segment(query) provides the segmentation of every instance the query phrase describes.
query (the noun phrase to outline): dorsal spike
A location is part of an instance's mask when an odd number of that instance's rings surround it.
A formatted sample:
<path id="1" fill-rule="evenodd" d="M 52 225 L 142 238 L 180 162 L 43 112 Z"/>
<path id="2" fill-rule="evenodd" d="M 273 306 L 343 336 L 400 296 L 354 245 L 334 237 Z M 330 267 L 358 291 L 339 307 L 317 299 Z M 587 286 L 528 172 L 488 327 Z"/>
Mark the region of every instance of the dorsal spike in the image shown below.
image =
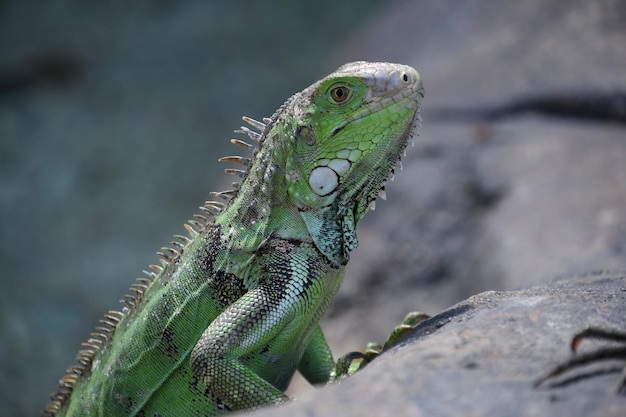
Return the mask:
<path id="1" fill-rule="evenodd" d="M 145 270 L 142 271 L 142 272 L 149 277 L 153 279 L 156 278 L 156 273 Z"/>
<path id="2" fill-rule="evenodd" d="M 178 235 L 174 235 L 173 237 L 180 240 L 183 244 L 187 244 L 191 241 L 188 237 L 181 235 L 176 234 Z"/>
<path id="3" fill-rule="evenodd" d="M 95 355 L 95 351 L 91 349 L 84 349 L 79 351 L 76 358 L 77 362 L 86 368 L 90 367 L 92 360 L 93 356 Z"/>
<path id="4" fill-rule="evenodd" d="M 240 129 L 236 130 L 235 129 L 235 133 L 240 133 L 247 134 L 250 139 L 256 142 L 258 142 L 261 140 L 262 136 L 261 134 L 257 132 L 252 130 L 245 126 L 241 126 Z"/>
<path id="5" fill-rule="evenodd" d="M 81 375 L 84 373 L 84 369 L 76 365 L 71 365 L 66 371 L 68 374 Z M 108 339 L 109 336 L 107 335 L 104 336 Z"/>
<path id="6" fill-rule="evenodd" d="M 387 198 L 386 191 L 384 187 L 379 191 L 378 197 L 382 199 L 382 200 L 386 200 Z"/>
<path id="7" fill-rule="evenodd" d="M 248 151 L 252 151 L 255 147 L 255 146 L 246 142 L 242 141 L 238 139 L 231 139 L 231 143 L 243 149 Z"/>
<path id="8" fill-rule="evenodd" d="M 236 169 L 228 168 L 224 170 L 227 174 L 232 174 L 242 178 L 245 176 L 246 172 L 247 171 Z"/>
<path id="9" fill-rule="evenodd" d="M 262 121 L 263 119 L 263 121 L 266 125 L 271 123 L 272 121 L 272 119 L 267 117 L 263 117 Z"/>
<path id="10" fill-rule="evenodd" d="M 100 341 L 96 341 L 95 339 L 90 338 L 85 342 L 81 342 L 81 346 L 94 349 L 98 349 L 102 344 Z"/>
<path id="11" fill-rule="evenodd" d="M 69 389 L 73 389 L 78 380 L 78 375 L 70 374 L 68 374 L 63 377 L 59 382 L 61 387 L 63 387 Z"/>
<path id="12" fill-rule="evenodd" d="M 173 259 L 169 256 L 170 255 L 161 251 L 157 251 L 156 254 L 161 257 L 168 262 L 172 260 Z"/>
<path id="13" fill-rule="evenodd" d="M 107 337 L 110 336 L 111 329 L 110 329 L 106 327 L 99 326 L 95 326 L 95 330 L 96 330 L 102 333 L 107 335 Z"/>
<path id="14" fill-rule="evenodd" d="M 143 284 L 139 283 L 135 283 L 130 286 L 129 290 L 139 295 L 144 293 L 147 289 L 147 286 Z"/>
<path id="15" fill-rule="evenodd" d="M 234 190 L 224 190 L 226 191 L 216 192 L 211 192 L 210 194 L 216 197 L 226 199 L 224 200 L 229 200 L 237 194 L 238 193 Z"/>
<path id="16" fill-rule="evenodd" d="M 203 212 L 209 215 L 215 216 L 215 215 L 219 214 L 220 210 L 210 207 L 200 206 L 199 209 Z"/>
<path id="17" fill-rule="evenodd" d="M 119 301 L 127 308 L 132 309 L 136 308 L 137 304 L 137 299 L 136 297 L 131 295 L 125 294 L 121 300 Z"/>
<path id="18" fill-rule="evenodd" d="M 180 255 L 177 251 L 169 247 L 162 247 L 161 250 L 165 253 L 169 255 L 169 257 L 176 257 Z"/>
<path id="19" fill-rule="evenodd" d="M 126 294 L 125 293 L 124 298 L 121 302 L 126 303 L 131 303 L 133 307 L 135 307 L 143 296 L 144 292 L 137 292 L 136 295 L 130 294 Z"/>
<path id="20" fill-rule="evenodd" d="M 106 319 L 100 319 L 99 322 L 104 325 L 109 327 L 110 329 L 111 327 L 111 333 L 116 326 L 116 322 L 112 322 Z"/>
<path id="21" fill-rule="evenodd" d="M 230 162 L 237 163 L 241 164 L 245 166 L 249 166 L 251 161 L 251 159 L 250 158 L 246 158 L 239 156 L 226 156 L 218 159 L 218 162 Z"/>
<path id="22" fill-rule="evenodd" d="M 183 252 L 181 251 L 184 249 L 185 245 L 181 242 L 174 240 L 170 242 L 173 246 L 177 248 L 179 252 Z"/>
<path id="23" fill-rule="evenodd" d="M 243 116 L 242 119 L 245 122 L 249 124 L 255 128 L 261 133 L 263 132 L 266 126 L 266 124 L 262 122 L 258 121 L 247 116 Z M 265 121 L 266 118 L 262 119 Z"/>
<path id="24" fill-rule="evenodd" d="M 90 337 L 87 342 L 91 342 L 95 344 L 101 344 L 105 342 L 106 342 L 107 338 L 106 336 L 100 333 L 95 332 L 91 332 L 93 333 L 90 333 Z"/>
<path id="25" fill-rule="evenodd" d="M 135 291 L 137 294 L 138 295 L 126 294 L 123 295 L 124 299 L 120 300 L 120 302 L 126 302 L 130 301 L 134 304 L 138 301 L 138 297 L 144 294 L 143 293 L 136 290 Z M 131 288 L 130 287 L 130 291 L 132 291 L 135 289 Z"/>
<path id="26" fill-rule="evenodd" d="M 188 224 L 192 226 L 192 228 L 194 228 L 196 233 L 198 234 L 204 229 L 204 225 L 196 220 L 190 219 L 189 221 L 188 219 Z"/>
<path id="27" fill-rule="evenodd" d="M 192 227 L 188 224 L 185 224 L 183 225 L 192 238 L 194 238 L 200 234 Z"/>
<path id="28" fill-rule="evenodd" d="M 188 222 L 195 222 L 194 226 L 199 225 L 198 227 L 198 231 L 203 231 L 206 227 L 211 221 L 210 219 L 201 214 L 196 214 L 193 215 L 193 219 Z"/>
<path id="29" fill-rule="evenodd" d="M 107 313 L 107 314 L 117 318 L 120 319 L 124 317 L 124 315 L 123 313 L 116 310 L 109 310 Z"/>
<path id="30" fill-rule="evenodd" d="M 138 288 L 142 290 L 146 290 L 151 282 L 152 281 L 147 280 L 143 278 L 137 278 L 135 283 L 131 284 L 131 289 L 134 288 Z"/>
<path id="31" fill-rule="evenodd" d="M 97 339 L 101 342 L 106 342 L 106 341 L 108 338 L 109 337 L 105 334 L 98 332 L 93 332 L 89 335 L 93 338 Z"/>
<path id="32" fill-rule="evenodd" d="M 146 287 L 146 288 L 150 285 L 152 281 L 149 279 L 144 278 L 142 277 L 138 277 L 140 278 L 136 278 L 137 283 Z"/>
<path id="33" fill-rule="evenodd" d="M 209 200 L 205 201 L 205 207 L 214 207 L 220 210 L 222 210 L 225 206 L 225 204 L 221 202 L 212 200 Z"/>
<path id="34" fill-rule="evenodd" d="M 99 322 L 101 324 L 105 326 L 100 326 L 101 329 L 108 329 L 108 332 L 113 332 L 115 328 L 115 326 L 113 326 L 105 320 L 104 319 L 100 319 Z"/>

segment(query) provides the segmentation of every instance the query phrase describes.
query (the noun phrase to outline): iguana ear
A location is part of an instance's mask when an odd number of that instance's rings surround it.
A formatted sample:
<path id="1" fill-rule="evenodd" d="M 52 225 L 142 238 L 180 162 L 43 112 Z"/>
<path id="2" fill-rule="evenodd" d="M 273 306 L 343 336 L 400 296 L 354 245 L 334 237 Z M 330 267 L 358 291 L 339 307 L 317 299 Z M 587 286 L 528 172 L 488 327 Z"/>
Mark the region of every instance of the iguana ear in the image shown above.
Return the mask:
<path id="1" fill-rule="evenodd" d="M 358 244 L 356 233 L 356 227 L 353 210 L 349 209 L 342 215 L 338 216 L 336 211 L 331 209 L 332 206 L 319 210 L 303 211 L 300 213 L 314 242 L 317 247 L 329 260 L 338 265 L 345 265 L 349 259 L 349 252 L 356 248 Z"/>

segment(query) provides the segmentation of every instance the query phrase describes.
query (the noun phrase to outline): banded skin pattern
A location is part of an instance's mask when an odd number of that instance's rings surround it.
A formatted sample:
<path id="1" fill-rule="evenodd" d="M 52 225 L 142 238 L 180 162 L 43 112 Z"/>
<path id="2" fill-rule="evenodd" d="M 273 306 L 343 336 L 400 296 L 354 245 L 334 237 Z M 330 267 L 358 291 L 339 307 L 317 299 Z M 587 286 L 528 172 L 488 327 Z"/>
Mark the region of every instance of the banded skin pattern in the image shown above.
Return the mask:
<path id="1" fill-rule="evenodd" d="M 190 236 L 177 236 L 171 248 L 162 248 L 160 265 L 151 265 L 146 278 L 139 278 L 132 287 L 122 310 L 108 312 L 77 356 L 78 364 L 69 368 L 42 415 L 49 416 L 214 416 L 231 411 L 282 403 L 289 398 L 283 393 L 297 369 L 311 384 L 325 384 L 333 378 L 336 366 L 318 323 L 340 286 L 350 251 L 357 247 L 356 225 L 380 195 L 384 198 L 384 185 L 419 124 L 419 108 L 424 92 L 419 74 L 411 67 L 397 64 L 357 62 L 343 65 L 338 70 L 288 99 L 273 115 L 262 122 L 243 117 L 250 126 L 240 128 L 254 144 L 235 139 L 232 143 L 252 152 L 252 157 L 229 156 L 220 160 L 242 164 L 245 169 L 226 169 L 242 178 L 231 190 L 213 194 L 223 202 L 207 201 L 196 218 L 185 225 Z"/>

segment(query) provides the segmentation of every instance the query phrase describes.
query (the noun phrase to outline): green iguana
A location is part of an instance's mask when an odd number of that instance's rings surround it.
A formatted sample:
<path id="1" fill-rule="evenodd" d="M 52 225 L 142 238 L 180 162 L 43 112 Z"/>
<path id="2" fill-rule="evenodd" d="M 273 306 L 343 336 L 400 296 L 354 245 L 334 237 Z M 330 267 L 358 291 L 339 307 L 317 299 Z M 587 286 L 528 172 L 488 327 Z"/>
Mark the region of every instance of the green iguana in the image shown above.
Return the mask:
<path id="1" fill-rule="evenodd" d="M 260 122 L 246 117 L 242 119 L 254 128 L 240 128 L 257 146 L 233 138 L 232 143 L 254 152 L 251 159 L 231 155 L 220 160 L 241 163 L 246 170 L 226 169 L 243 178 L 231 190 L 213 194 L 227 202 L 208 201 L 201 209 L 214 217 L 199 215 L 185 226 L 191 237 L 177 236 L 172 248 L 163 248 L 161 265 L 150 265 L 149 279 L 139 278 L 131 288 L 121 312 L 109 311 L 78 354 L 78 364 L 69 368 L 42 415 L 54 416 L 212 416 L 231 411 L 284 402 L 288 398 L 283 392 L 297 369 L 311 384 L 327 383 L 346 369 L 345 360 L 335 363 L 318 323 L 340 286 L 350 252 L 357 247 L 356 225 L 380 195 L 384 199 L 384 186 L 420 123 L 419 108 L 424 92 L 419 74 L 409 66 L 385 63 L 356 62 L 346 65 L 287 100 L 272 116 Z"/>

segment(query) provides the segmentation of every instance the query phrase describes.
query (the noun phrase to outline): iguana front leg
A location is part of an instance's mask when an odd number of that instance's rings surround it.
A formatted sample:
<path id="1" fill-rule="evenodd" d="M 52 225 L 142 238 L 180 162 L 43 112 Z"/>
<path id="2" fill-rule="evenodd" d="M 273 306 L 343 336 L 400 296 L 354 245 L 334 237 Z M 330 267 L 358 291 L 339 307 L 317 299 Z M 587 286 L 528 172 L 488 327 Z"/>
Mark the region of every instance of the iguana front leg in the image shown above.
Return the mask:
<path id="1" fill-rule="evenodd" d="M 298 370 L 305 379 L 310 383 L 314 385 L 325 384 L 331 381 L 332 374 L 335 368 L 335 363 L 332 354 L 319 324 L 314 331 L 305 351 L 303 356 L 298 365 Z"/>
<path id="2" fill-rule="evenodd" d="M 263 346 L 269 346 L 291 315 L 279 311 L 271 295 L 274 290 L 263 288 L 256 288 L 245 295 L 220 315 L 204 332 L 191 354 L 191 368 L 194 375 L 206 385 L 216 397 L 226 404 L 229 409 L 234 410 L 249 408 L 263 404 L 277 404 L 288 399 L 281 391 L 260 376 L 256 370 L 241 360 L 249 355 L 256 355 L 261 359 L 260 352 Z"/>
<path id="3" fill-rule="evenodd" d="M 246 293 L 215 319 L 204 332 L 191 353 L 191 368 L 196 378 L 205 384 L 214 396 L 224 403 L 231 411 L 284 402 L 288 398 L 283 393 L 303 356 L 307 357 L 302 368 L 314 382 L 320 382 L 330 374 L 328 363 L 330 352 L 318 347 L 323 337 L 317 323 L 340 284 L 344 269 L 333 268 L 311 244 L 276 240 L 269 243 L 273 248 L 259 250 L 259 255 L 251 270 L 258 277 L 259 285 Z M 316 367 L 310 360 L 312 356 L 325 357 L 322 367 Z"/>

